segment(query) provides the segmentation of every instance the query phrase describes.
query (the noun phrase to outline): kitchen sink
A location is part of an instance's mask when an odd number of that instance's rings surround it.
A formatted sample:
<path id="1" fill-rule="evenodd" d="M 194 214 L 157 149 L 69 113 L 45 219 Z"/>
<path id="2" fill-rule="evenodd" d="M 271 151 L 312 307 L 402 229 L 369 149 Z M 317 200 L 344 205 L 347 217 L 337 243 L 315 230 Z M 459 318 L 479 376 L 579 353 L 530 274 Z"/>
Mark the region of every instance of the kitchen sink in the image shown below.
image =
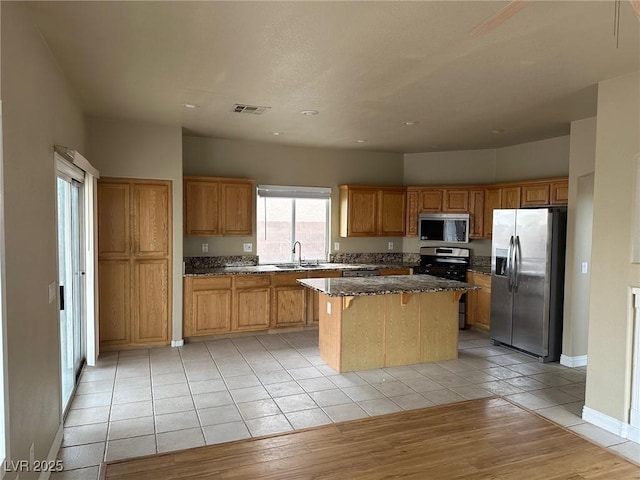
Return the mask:
<path id="1" fill-rule="evenodd" d="M 281 264 L 275 265 L 277 268 L 282 269 L 317 269 L 322 268 L 325 266 L 322 264 L 302 264 L 292 263 L 288 263 L 286 264 Z"/>
<path id="2" fill-rule="evenodd" d="M 289 263 L 285 264 L 280 264 L 274 265 L 277 267 L 275 268 L 286 269 L 293 269 L 298 268 L 301 266 L 296 263 Z"/>

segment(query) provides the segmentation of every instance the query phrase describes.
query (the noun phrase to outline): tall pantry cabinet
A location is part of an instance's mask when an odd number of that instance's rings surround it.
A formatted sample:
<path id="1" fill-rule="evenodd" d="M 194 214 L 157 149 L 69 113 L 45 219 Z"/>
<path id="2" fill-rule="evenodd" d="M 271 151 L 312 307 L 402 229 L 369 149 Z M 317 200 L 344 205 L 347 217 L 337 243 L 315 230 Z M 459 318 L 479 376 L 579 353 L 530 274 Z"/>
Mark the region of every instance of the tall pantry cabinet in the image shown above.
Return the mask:
<path id="1" fill-rule="evenodd" d="M 98 183 L 98 246 L 100 347 L 104 350 L 133 346 L 164 345 L 169 343 L 171 318 L 171 269 L 172 193 L 170 181 L 115 178 L 102 178 Z"/>

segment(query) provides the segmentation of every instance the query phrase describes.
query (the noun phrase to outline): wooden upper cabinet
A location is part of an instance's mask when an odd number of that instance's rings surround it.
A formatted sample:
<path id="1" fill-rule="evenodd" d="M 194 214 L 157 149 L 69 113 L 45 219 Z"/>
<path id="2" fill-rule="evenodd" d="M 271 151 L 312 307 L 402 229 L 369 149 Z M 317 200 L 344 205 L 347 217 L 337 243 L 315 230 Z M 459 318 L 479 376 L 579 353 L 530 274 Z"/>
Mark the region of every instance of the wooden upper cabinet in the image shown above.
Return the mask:
<path id="1" fill-rule="evenodd" d="M 341 237 L 360 236 L 403 236 L 405 232 L 406 202 L 406 187 L 379 187 L 340 185 L 340 233 Z"/>
<path id="2" fill-rule="evenodd" d="M 128 256 L 131 250 L 130 229 L 130 184 L 122 182 L 113 183 L 102 180 L 98 189 L 97 201 L 98 209 L 98 253 L 101 258 L 120 258 Z"/>
<path id="3" fill-rule="evenodd" d="M 492 232 L 493 210 L 501 208 L 502 196 L 502 189 L 498 188 L 490 188 L 485 191 L 484 207 L 483 232 L 483 238 L 491 238 Z"/>
<path id="4" fill-rule="evenodd" d="M 549 205 L 550 199 L 550 183 L 543 183 L 537 184 L 533 183 L 531 184 L 523 184 L 522 189 L 521 207 L 538 206 L 542 206 Z"/>
<path id="5" fill-rule="evenodd" d="M 443 211 L 453 213 L 467 213 L 469 210 L 469 189 L 446 189 L 443 194 Z"/>
<path id="6" fill-rule="evenodd" d="M 360 187 L 340 186 L 340 234 L 342 237 L 355 236 L 375 236 L 377 229 L 377 202 L 378 200 L 377 189 L 373 187 Z"/>
<path id="7" fill-rule="evenodd" d="M 211 181 L 195 178 L 185 178 L 184 187 L 184 210 L 185 236 L 216 236 L 220 234 L 219 221 L 219 210 L 220 184 L 216 181 Z"/>
<path id="8" fill-rule="evenodd" d="M 550 205 L 567 205 L 568 201 L 568 179 L 559 180 L 551 182 L 550 187 Z"/>
<path id="9" fill-rule="evenodd" d="M 406 236 L 414 237 L 418 235 L 418 220 L 419 198 L 419 192 L 416 190 L 411 188 L 407 190 L 406 197 L 406 210 L 405 233 Z"/>
<path id="10" fill-rule="evenodd" d="M 134 253 L 138 256 L 165 256 L 169 254 L 169 245 L 167 233 L 171 229 L 167 212 L 171 210 L 170 201 L 170 192 L 166 184 L 143 183 L 145 184 L 133 184 L 134 248 Z"/>
<path id="11" fill-rule="evenodd" d="M 253 231 L 252 224 L 254 185 L 252 180 L 211 177 L 184 177 L 184 220 L 186 236 L 250 236 Z"/>
<path id="12" fill-rule="evenodd" d="M 469 234 L 470 238 L 482 238 L 484 235 L 484 218 L 485 190 L 469 190 L 469 203 L 470 225 L 470 229 Z"/>
<path id="13" fill-rule="evenodd" d="M 378 193 L 379 197 L 378 206 L 378 212 L 379 218 L 377 235 L 382 236 L 403 236 L 405 232 L 406 198 L 406 189 L 381 189 Z"/>
<path id="14" fill-rule="evenodd" d="M 502 188 L 501 201 L 500 208 L 510 209 L 515 208 L 520 208 L 521 200 L 521 186 L 511 186 Z"/>
<path id="15" fill-rule="evenodd" d="M 443 189 L 439 188 L 421 188 L 420 191 L 420 212 L 431 213 L 436 213 L 442 211 L 443 201 Z"/>

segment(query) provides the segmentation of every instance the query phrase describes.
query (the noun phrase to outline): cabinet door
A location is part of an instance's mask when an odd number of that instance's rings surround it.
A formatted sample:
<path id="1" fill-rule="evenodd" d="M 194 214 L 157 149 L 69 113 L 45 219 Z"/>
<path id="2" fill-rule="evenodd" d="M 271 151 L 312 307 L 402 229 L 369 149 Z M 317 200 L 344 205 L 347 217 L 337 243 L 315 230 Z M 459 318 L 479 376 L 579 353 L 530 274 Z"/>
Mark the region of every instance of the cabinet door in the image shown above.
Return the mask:
<path id="1" fill-rule="evenodd" d="M 521 186 L 516 186 L 514 187 L 502 187 L 501 204 L 501 208 L 510 209 L 516 208 L 520 208 L 521 198 Z"/>
<path id="2" fill-rule="evenodd" d="M 232 299 L 231 276 L 211 277 L 186 279 L 185 283 L 184 312 L 184 337 L 230 332 L 231 328 L 231 313 Z"/>
<path id="3" fill-rule="evenodd" d="M 405 229 L 405 220 L 406 198 L 405 189 L 401 190 L 380 190 L 379 195 L 378 209 L 379 213 L 378 231 L 378 235 L 383 236 L 403 236 Z"/>
<path id="4" fill-rule="evenodd" d="M 498 187 L 493 189 L 488 189 L 485 191 L 484 212 L 484 219 L 483 238 L 491 238 L 492 232 L 493 210 L 501 208 L 501 199 L 502 191 Z"/>
<path id="5" fill-rule="evenodd" d="M 235 321 L 233 326 L 233 330 L 241 331 L 264 330 L 269 328 L 270 320 L 270 288 L 262 288 L 260 289 L 243 289 L 235 290 Z"/>
<path id="6" fill-rule="evenodd" d="M 380 276 L 399 275 L 410 275 L 411 273 L 411 269 L 409 268 L 384 268 L 380 270 Z"/>
<path id="7" fill-rule="evenodd" d="M 412 237 L 416 237 L 418 233 L 418 218 L 419 198 L 418 191 L 414 190 L 408 190 L 406 194 L 407 200 L 407 210 L 405 226 L 405 236 Z"/>
<path id="8" fill-rule="evenodd" d="M 99 282 L 99 329 L 101 346 L 113 346 L 129 344 L 131 339 L 130 328 L 131 305 L 130 301 L 131 287 L 130 280 L 131 276 L 130 267 L 130 260 L 102 260 L 98 262 Z"/>
<path id="9" fill-rule="evenodd" d="M 130 253 L 130 185 L 126 183 L 115 183 L 99 181 L 97 189 L 98 243 L 98 254 L 100 258 L 117 258 L 127 257 Z"/>
<path id="10" fill-rule="evenodd" d="M 132 340 L 134 344 L 147 343 L 166 343 L 169 339 L 169 323 L 171 303 L 169 296 L 169 261 L 165 259 L 145 259 L 135 261 L 134 266 L 133 311 L 131 327 L 132 333 Z"/>
<path id="11" fill-rule="evenodd" d="M 472 302 L 469 306 L 470 313 L 473 312 L 473 325 L 478 328 L 486 330 L 489 330 L 490 326 L 491 289 L 491 276 L 478 273 L 469 273 L 469 282 L 482 288 L 468 293 L 471 294 Z"/>
<path id="12" fill-rule="evenodd" d="M 303 325 L 306 323 L 306 293 L 304 287 L 276 287 L 274 290 L 274 327 L 285 327 Z"/>
<path id="13" fill-rule="evenodd" d="M 133 225 L 134 255 L 138 257 L 156 257 L 169 255 L 169 250 L 171 221 L 170 188 L 168 184 L 139 183 L 133 185 Z"/>
<path id="14" fill-rule="evenodd" d="M 185 236 L 216 236 L 220 234 L 219 221 L 219 207 L 220 187 L 219 182 L 214 181 L 190 180 L 186 179 L 184 185 L 184 200 Z"/>
<path id="15" fill-rule="evenodd" d="M 444 190 L 443 201 L 443 212 L 460 213 L 467 213 L 469 210 L 469 191 L 466 189 Z"/>
<path id="16" fill-rule="evenodd" d="M 271 300 L 270 295 L 271 275 L 246 275 L 246 276 L 234 276 L 234 288 L 233 319 L 232 330 L 237 331 L 264 330 L 269 328 L 270 320 L 270 308 Z"/>
<path id="17" fill-rule="evenodd" d="M 347 216 L 348 220 L 347 232 L 348 236 L 376 236 L 377 230 L 377 189 L 349 189 L 348 196 L 348 212 Z"/>
<path id="18" fill-rule="evenodd" d="M 484 231 L 484 204 L 485 194 L 484 190 L 470 190 L 469 195 L 470 199 L 469 203 L 470 223 L 470 230 L 469 234 L 470 238 L 482 238 Z"/>
<path id="19" fill-rule="evenodd" d="M 549 183 L 541 183 L 539 184 L 526 184 L 522 185 L 522 194 L 521 205 L 522 207 L 543 206 L 549 205 L 550 197 L 550 187 Z"/>
<path id="20" fill-rule="evenodd" d="M 443 193 L 442 189 L 420 189 L 420 212 L 424 212 L 435 213 L 442 211 L 442 205 Z"/>
<path id="21" fill-rule="evenodd" d="M 556 181 L 551 183 L 550 188 L 550 205 L 567 205 L 568 201 L 568 180 L 562 180 L 560 181 Z"/>
<path id="22" fill-rule="evenodd" d="M 252 216 L 253 194 L 253 183 L 229 183 L 221 182 L 220 186 L 221 190 L 221 206 L 222 210 L 220 227 L 222 235 L 232 236 L 230 235 L 247 236 L 252 235 Z"/>

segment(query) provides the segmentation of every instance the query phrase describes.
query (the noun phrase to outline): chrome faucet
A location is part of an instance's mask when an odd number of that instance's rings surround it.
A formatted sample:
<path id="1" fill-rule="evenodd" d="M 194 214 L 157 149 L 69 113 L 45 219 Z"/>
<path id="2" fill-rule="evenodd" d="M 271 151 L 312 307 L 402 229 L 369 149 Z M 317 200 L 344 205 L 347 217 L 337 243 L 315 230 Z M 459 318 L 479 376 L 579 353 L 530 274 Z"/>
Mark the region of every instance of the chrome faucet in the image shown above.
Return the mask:
<path id="1" fill-rule="evenodd" d="M 298 263 L 300 266 L 302 261 L 301 258 L 301 243 L 298 241 L 296 241 L 293 246 L 292 252 L 295 256 L 296 249 L 296 245 L 298 245 L 299 249 L 298 250 L 299 254 L 299 258 Z"/>

